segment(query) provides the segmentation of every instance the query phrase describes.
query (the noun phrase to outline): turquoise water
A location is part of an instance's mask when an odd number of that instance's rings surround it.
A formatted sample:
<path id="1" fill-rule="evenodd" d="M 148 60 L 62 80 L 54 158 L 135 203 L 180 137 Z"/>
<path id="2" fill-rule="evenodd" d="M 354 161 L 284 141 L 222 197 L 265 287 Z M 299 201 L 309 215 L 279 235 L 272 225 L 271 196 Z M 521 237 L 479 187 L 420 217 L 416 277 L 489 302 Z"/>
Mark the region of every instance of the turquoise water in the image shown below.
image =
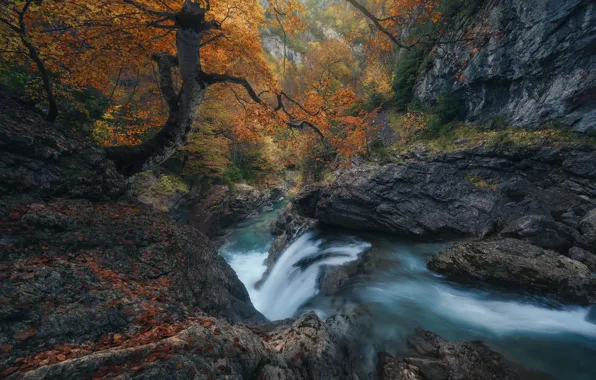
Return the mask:
<path id="1" fill-rule="evenodd" d="M 261 289 L 255 289 L 254 283 L 259 280 L 265 269 L 264 261 L 272 239 L 266 231 L 267 225 L 278 210 L 238 224 L 228 236 L 221 251 L 246 286 L 256 308 L 270 319 L 281 319 L 312 310 L 324 318 L 340 312 L 356 312 L 368 321 L 371 351 L 382 350 L 393 352 L 404 348 L 405 337 L 418 327 L 430 330 L 448 339 L 480 339 L 513 360 L 535 369 L 543 371 L 558 379 L 581 380 L 596 379 L 596 324 L 588 321 L 588 308 L 563 306 L 546 299 L 527 297 L 495 291 L 481 290 L 455 285 L 428 271 L 425 264 L 431 256 L 445 245 L 403 241 L 385 235 L 336 230 L 315 231 L 305 234 L 285 251 Z M 317 278 L 321 266 L 349 265 L 367 259 L 367 270 L 352 278 L 333 297 L 318 295 Z M 374 249 L 374 253 L 366 254 L 368 249 Z"/>

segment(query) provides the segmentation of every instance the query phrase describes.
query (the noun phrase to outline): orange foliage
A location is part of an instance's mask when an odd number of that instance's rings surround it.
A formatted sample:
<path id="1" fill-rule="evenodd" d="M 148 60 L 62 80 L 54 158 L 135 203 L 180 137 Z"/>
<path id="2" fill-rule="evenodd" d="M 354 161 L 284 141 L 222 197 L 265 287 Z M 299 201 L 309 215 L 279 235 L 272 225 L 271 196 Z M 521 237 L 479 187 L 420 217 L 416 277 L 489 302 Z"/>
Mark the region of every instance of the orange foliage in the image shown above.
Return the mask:
<path id="1" fill-rule="evenodd" d="M 412 36 L 407 33 L 412 32 L 412 27 L 418 24 L 424 24 L 429 22 L 438 23 L 443 15 L 439 10 L 439 0 L 349 0 L 353 4 L 359 4 L 368 10 L 371 16 L 375 18 L 376 25 L 370 25 L 370 17 L 364 17 L 359 10 L 354 9 L 361 21 L 361 26 L 354 30 L 351 36 L 354 39 L 365 39 L 364 45 L 370 58 L 378 58 L 381 54 L 390 52 L 393 44 L 397 42 L 402 47 L 407 47 L 416 44 L 422 36 Z"/>
<path id="2" fill-rule="evenodd" d="M 270 23 L 281 24 L 289 35 L 304 29 L 300 17 L 304 8 L 299 0 L 270 0 L 265 6 L 258 0 L 211 0 L 206 20 L 215 20 L 222 26 L 205 34 L 201 51 L 201 65 L 205 72 L 226 74 L 246 78 L 263 98 L 263 104 L 256 104 L 238 85 L 221 85 L 222 90 L 210 91 L 222 113 L 234 113 L 230 129 L 236 139 L 261 142 L 265 136 L 285 137 L 294 135 L 299 128 L 307 137 L 305 144 L 318 144 L 321 139 L 344 158 L 364 148 L 370 115 L 353 110 L 358 98 L 348 84 L 352 80 L 349 63 L 352 55 L 349 47 L 343 41 L 329 41 L 313 49 L 301 71 L 300 82 L 289 97 L 282 97 L 285 107 L 276 109 L 277 98 L 284 84 L 278 83 L 264 57 L 260 37 L 260 29 Z M 111 103 L 103 118 L 94 125 L 94 136 L 104 145 L 137 144 L 162 125 L 168 115 L 159 91 L 155 64 L 150 58 L 152 53 L 162 52 L 176 54 L 176 32 L 161 27 L 174 23 L 159 16 L 159 12 L 179 12 L 183 0 L 138 0 L 134 2 L 123 0 L 74 0 L 67 2 L 49 0 L 42 2 L 32 2 L 25 16 L 28 32 L 41 58 L 60 83 L 76 89 L 94 88 L 102 91 Z M 27 60 L 24 48 L 9 28 L 0 25 L 0 40 L 9 47 L 0 53 L 3 60 L 25 64 Z M 24 1 L 13 0 L 0 14 L 4 18 L 14 20 Z M 202 129 L 203 135 L 218 135 L 206 143 L 222 147 L 226 144 L 214 125 Z M 207 167 L 221 165 L 222 161 L 212 160 Z M 175 84 L 180 85 L 178 75 L 174 73 Z M 267 19 L 267 14 L 276 16 Z"/>

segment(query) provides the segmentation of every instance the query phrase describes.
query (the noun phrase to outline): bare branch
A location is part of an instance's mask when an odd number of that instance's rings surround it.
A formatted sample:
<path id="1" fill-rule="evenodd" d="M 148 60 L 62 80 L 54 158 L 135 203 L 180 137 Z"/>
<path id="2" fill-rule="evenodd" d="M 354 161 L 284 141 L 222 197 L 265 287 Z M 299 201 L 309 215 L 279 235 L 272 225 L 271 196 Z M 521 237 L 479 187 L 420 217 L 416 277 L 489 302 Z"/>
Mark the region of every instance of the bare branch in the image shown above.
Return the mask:
<path id="1" fill-rule="evenodd" d="M 355 0 L 347 0 L 347 1 L 369 19 L 380 32 L 384 34 L 397 46 L 401 48 L 409 49 L 413 46 L 406 45 L 402 43 L 399 39 L 384 27 L 381 23 L 380 19 L 373 14 L 365 7 Z"/>
<path id="2" fill-rule="evenodd" d="M 124 0 L 124 2 L 128 4 L 133 6 L 139 10 L 147 14 L 155 16 L 159 16 L 170 20 L 175 20 L 177 14 L 170 12 L 157 11 L 137 2 L 133 0 Z"/>

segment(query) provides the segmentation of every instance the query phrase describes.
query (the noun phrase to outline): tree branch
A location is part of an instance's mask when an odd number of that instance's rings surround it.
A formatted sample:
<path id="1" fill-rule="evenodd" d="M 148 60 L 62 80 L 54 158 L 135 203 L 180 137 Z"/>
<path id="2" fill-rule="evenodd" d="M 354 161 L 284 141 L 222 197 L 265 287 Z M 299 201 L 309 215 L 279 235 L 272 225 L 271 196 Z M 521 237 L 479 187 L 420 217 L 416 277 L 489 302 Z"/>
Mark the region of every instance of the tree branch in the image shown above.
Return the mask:
<path id="1" fill-rule="evenodd" d="M 172 73 L 172 68 L 178 65 L 178 58 L 172 55 L 165 53 L 152 54 L 152 59 L 157 63 L 159 74 L 159 84 L 160 90 L 169 108 L 170 113 L 178 109 L 178 95 L 175 89 Z"/>
<path id="2" fill-rule="evenodd" d="M 176 14 L 171 12 L 167 12 L 157 11 L 150 8 L 144 5 L 132 0 L 124 0 L 124 2 L 130 5 L 147 14 L 155 16 L 159 16 L 174 21 L 176 18 Z"/>
<path id="3" fill-rule="evenodd" d="M 398 47 L 406 49 L 410 49 L 413 45 L 406 45 L 401 42 L 397 37 L 390 32 L 382 25 L 380 20 L 365 7 L 355 0 L 346 0 L 371 21 L 374 25 L 380 32 L 384 34 Z"/>
<path id="4" fill-rule="evenodd" d="M 226 74 L 215 74 L 201 73 L 201 79 L 210 85 L 218 83 L 229 83 L 243 86 L 250 97 L 258 104 L 266 104 L 263 101 L 246 79 Z M 309 128 L 319 135 L 322 141 L 326 141 L 325 137 L 319 128 L 306 120 L 296 121 L 297 119 L 288 111 L 283 103 L 283 97 L 284 97 L 291 101 L 307 113 L 312 115 L 300 105 L 283 92 L 277 95 L 277 100 L 278 104 L 274 107 L 274 111 L 282 111 L 290 120 L 285 122 L 290 128 L 299 129 Z"/>

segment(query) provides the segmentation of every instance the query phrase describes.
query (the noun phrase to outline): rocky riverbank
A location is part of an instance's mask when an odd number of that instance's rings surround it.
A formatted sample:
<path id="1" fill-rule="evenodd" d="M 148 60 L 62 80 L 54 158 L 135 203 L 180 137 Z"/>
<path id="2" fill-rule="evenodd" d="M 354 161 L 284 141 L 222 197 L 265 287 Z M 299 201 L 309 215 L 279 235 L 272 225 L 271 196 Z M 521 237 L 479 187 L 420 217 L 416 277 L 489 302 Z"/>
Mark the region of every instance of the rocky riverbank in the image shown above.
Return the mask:
<path id="1" fill-rule="evenodd" d="M 287 186 L 284 182 L 270 188 L 260 189 L 247 184 L 234 184 L 233 189 L 226 185 L 212 184 L 204 178 L 196 178 L 190 179 L 184 178 L 160 168 L 151 172 L 142 173 L 133 177 L 131 185 L 132 196 L 140 203 L 149 206 L 155 210 L 167 213 L 175 220 L 189 225 L 211 238 L 215 238 L 225 233 L 226 228 L 235 223 L 247 218 L 251 218 L 261 213 L 272 210 L 274 204 L 286 198 Z"/>
<path id="2" fill-rule="evenodd" d="M 594 304 L 596 283 L 592 277 L 596 261 L 595 219 L 596 211 L 596 151 L 591 143 L 556 142 L 549 138 L 540 138 L 530 144 L 519 145 L 508 143 L 482 144 L 478 147 L 438 153 L 419 151 L 393 157 L 387 165 L 365 163 L 338 172 L 335 181 L 329 185 L 304 187 L 293 202 L 293 212 L 303 217 L 312 218 L 322 224 L 360 230 L 385 232 L 407 238 L 434 240 L 472 239 L 480 242 L 459 244 L 442 252 L 429 263 L 429 268 L 457 281 L 484 286 L 495 286 L 550 296 L 569 303 Z"/>
<path id="3" fill-rule="evenodd" d="M 0 117 L 0 176 L 2 183 L 0 202 L 1 217 L 0 298 L 0 373 L 2 377 L 36 379 L 65 379 L 129 377 L 199 379 L 224 376 L 231 378 L 345 378 L 351 376 L 351 367 L 345 356 L 348 348 L 330 326 L 311 315 L 270 325 L 254 308 L 242 283 L 205 236 L 195 229 L 173 221 L 167 214 L 141 204 L 129 196 L 127 181 L 116 172 L 101 150 L 44 122 L 34 114 L 7 99 L 2 99 Z"/>

